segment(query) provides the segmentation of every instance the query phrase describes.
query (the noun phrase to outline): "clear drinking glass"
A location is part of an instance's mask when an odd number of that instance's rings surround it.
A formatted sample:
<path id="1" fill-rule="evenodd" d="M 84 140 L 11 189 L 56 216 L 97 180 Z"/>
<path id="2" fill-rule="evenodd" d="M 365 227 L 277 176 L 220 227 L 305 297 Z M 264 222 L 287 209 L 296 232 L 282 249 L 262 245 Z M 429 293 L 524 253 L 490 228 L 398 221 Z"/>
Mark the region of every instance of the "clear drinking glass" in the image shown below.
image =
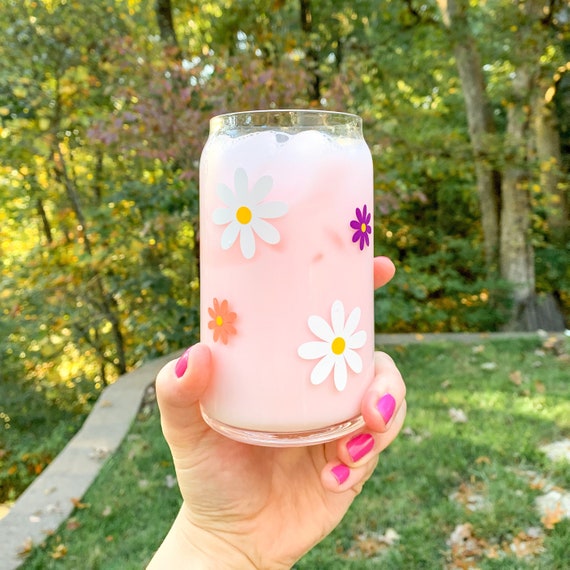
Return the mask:
<path id="1" fill-rule="evenodd" d="M 213 360 L 213 379 L 201 402 L 203 417 L 212 428 L 233 439 L 258 445 L 289 446 L 314 444 L 332 440 L 359 428 L 364 423 L 360 415 L 361 399 L 374 374 L 373 253 L 373 174 L 371 154 L 362 136 L 362 120 L 354 114 L 309 110 L 269 110 L 224 114 L 211 119 L 209 137 L 202 154 L 200 168 L 201 341 L 210 346 Z"/>

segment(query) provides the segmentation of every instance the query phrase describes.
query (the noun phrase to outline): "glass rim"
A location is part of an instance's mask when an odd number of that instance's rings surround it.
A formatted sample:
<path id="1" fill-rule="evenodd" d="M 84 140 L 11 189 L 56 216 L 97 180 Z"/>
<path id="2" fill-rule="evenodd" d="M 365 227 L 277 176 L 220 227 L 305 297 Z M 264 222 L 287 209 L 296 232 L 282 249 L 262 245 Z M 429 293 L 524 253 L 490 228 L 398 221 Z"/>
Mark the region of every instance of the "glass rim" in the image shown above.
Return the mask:
<path id="1" fill-rule="evenodd" d="M 275 109 L 259 109 L 240 111 L 228 112 L 217 114 L 211 117 L 211 119 L 223 119 L 224 117 L 235 116 L 254 115 L 273 114 L 277 114 L 281 115 L 286 114 L 299 114 L 316 115 L 321 114 L 331 116 L 335 115 L 341 117 L 361 119 L 361 117 L 357 114 L 344 111 L 339 111 L 320 109 L 294 108 L 279 108 Z"/>
<path id="2" fill-rule="evenodd" d="M 213 116 L 210 120 L 210 129 L 212 133 L 221 129 L 251 129 L 278 128 L 295 130 L 309 128 L 341 129 L 361 133 L 363 121 L 359 115 L 341 111 L 314 109 L 288 109 L 264 109 L 240 111 L 225 113 Z"/>

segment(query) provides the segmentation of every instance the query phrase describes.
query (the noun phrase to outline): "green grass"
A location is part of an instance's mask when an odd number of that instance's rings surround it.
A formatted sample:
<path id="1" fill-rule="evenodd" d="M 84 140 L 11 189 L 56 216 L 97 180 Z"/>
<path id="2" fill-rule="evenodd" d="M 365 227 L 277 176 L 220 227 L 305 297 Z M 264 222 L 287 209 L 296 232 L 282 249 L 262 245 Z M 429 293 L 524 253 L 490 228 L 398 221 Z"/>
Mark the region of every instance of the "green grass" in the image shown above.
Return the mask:
<path id="1" fill-rule="evenodd" d="M 1 370 L 0 375 L 0 504 L 13 502 L 33 480 L 52 460 L 81 426 L 97 394 L 87 394 L 83 384 L 73 392 L 63 387 L 58 391 L 54 388 L 36 387 L 32 381 L 21 380 L 13 371 Z M 56 393 L 67 393 L 66 398 L 57 398 Z"/>
<path id="2" fill-rule="evenodd" d="M 339 527 L 295 566 L 297 570 L 432 569 L 454 568 L 448 540 L 456 525 L 470 523 L 479 545 L 474 554 L 475 566 L 483 570 L 561 570 L 567 567 L 570 520 L 557 521 L 551 529 L 544 528 L 533 504 L 541 489 L 534 488 L 521 472 L 533 470 L 565 489 L 570 486 L 568 465 L 552 464 L 539 449 L 540 445 L 570 436 L 569 361 L 542 347 L 538 340 L 487 342 L 479 347 L 459 344 L 414 345 L 389 348 L 402 371 L 408 386 L 409 411 L 405 431 L 381 457 L 378 468 Z M 176 513 L 181 500 L 176 486 L 170 487 L 173 470 L 168 451 L 161 435 L 156 409 L 138 419 L 118 453 L 106 465 L 83 501 L 86 507 L 75 511 L 71 519 L 41 546 L 34 549 L 22 569 L 133 569 L 143 567 L 159 544 Z M 524 559 L 503 551 L 518 538 L 524 542 L 538 527 L 543 551 Z M 449 496 L 461 489 L 480 494 L 484 507 L 473 512 Z M 382 548 L 376 538 L 393 528 L 400 537 L 392 546 Z M 465 411 L 467 423 L 454 423 L 449 414 L 450 407 Z M 369 541 L 358 540 L 363 533 L 370 533 Z M 488 363 L 494 363 L 496 367 L 487 371 Z"/>

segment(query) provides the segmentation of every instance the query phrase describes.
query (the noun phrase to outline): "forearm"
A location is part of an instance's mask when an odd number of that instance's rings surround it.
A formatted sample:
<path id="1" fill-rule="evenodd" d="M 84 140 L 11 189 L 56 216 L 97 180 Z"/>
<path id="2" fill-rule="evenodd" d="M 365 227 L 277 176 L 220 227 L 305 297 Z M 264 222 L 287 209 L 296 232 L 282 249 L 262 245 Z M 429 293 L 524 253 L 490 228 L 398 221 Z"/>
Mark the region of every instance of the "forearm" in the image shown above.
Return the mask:
<path id="1" fill-rule="evenodd" d="M 197 527 L 191 523 L 185 515 L 183 506 L 166 537 L 148 565 L 146 570 L 182 570 L 186 569 L 197 570 L 259 570 L 251 560 L 241 551 L 222 539 Z"/>

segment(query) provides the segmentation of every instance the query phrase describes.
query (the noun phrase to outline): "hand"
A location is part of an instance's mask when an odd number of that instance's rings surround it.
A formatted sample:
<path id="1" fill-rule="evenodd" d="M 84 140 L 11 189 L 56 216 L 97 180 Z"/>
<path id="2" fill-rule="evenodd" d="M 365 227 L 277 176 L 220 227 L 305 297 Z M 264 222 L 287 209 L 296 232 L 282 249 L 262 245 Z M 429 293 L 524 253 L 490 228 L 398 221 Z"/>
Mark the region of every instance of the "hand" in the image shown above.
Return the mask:
<path id="1" fill-rule="evenodd" d="M 250 568 L 275 570 L 290 567 L 336 527 L 375 468 L 379 453 L 392 442 L 402 427 L 406 411 L 405 386 L 399 371 L 389 356 L 378 352 L 375 356 L 375 378 L 362 401 L 362 413 L 366 425 L 357 432 L 325 444 L 296 448 L 257 447 L 230 440 L 209 428 L 200 414 L 199 400 L 209 381 L 211 368 L 210 351 L 205 345 L 196 344 L 179 361 L 168 363 L 158 375 L 156 386 L 163 432 L 170 447 L 183 500 L 180 512 L 167 537 L 148 567 L 172 570 L 179 568 L 245 569 Z M 386 257 L 375 258 L 375 287 L 385 285 L 394 275 L 394 265 Z"/>

